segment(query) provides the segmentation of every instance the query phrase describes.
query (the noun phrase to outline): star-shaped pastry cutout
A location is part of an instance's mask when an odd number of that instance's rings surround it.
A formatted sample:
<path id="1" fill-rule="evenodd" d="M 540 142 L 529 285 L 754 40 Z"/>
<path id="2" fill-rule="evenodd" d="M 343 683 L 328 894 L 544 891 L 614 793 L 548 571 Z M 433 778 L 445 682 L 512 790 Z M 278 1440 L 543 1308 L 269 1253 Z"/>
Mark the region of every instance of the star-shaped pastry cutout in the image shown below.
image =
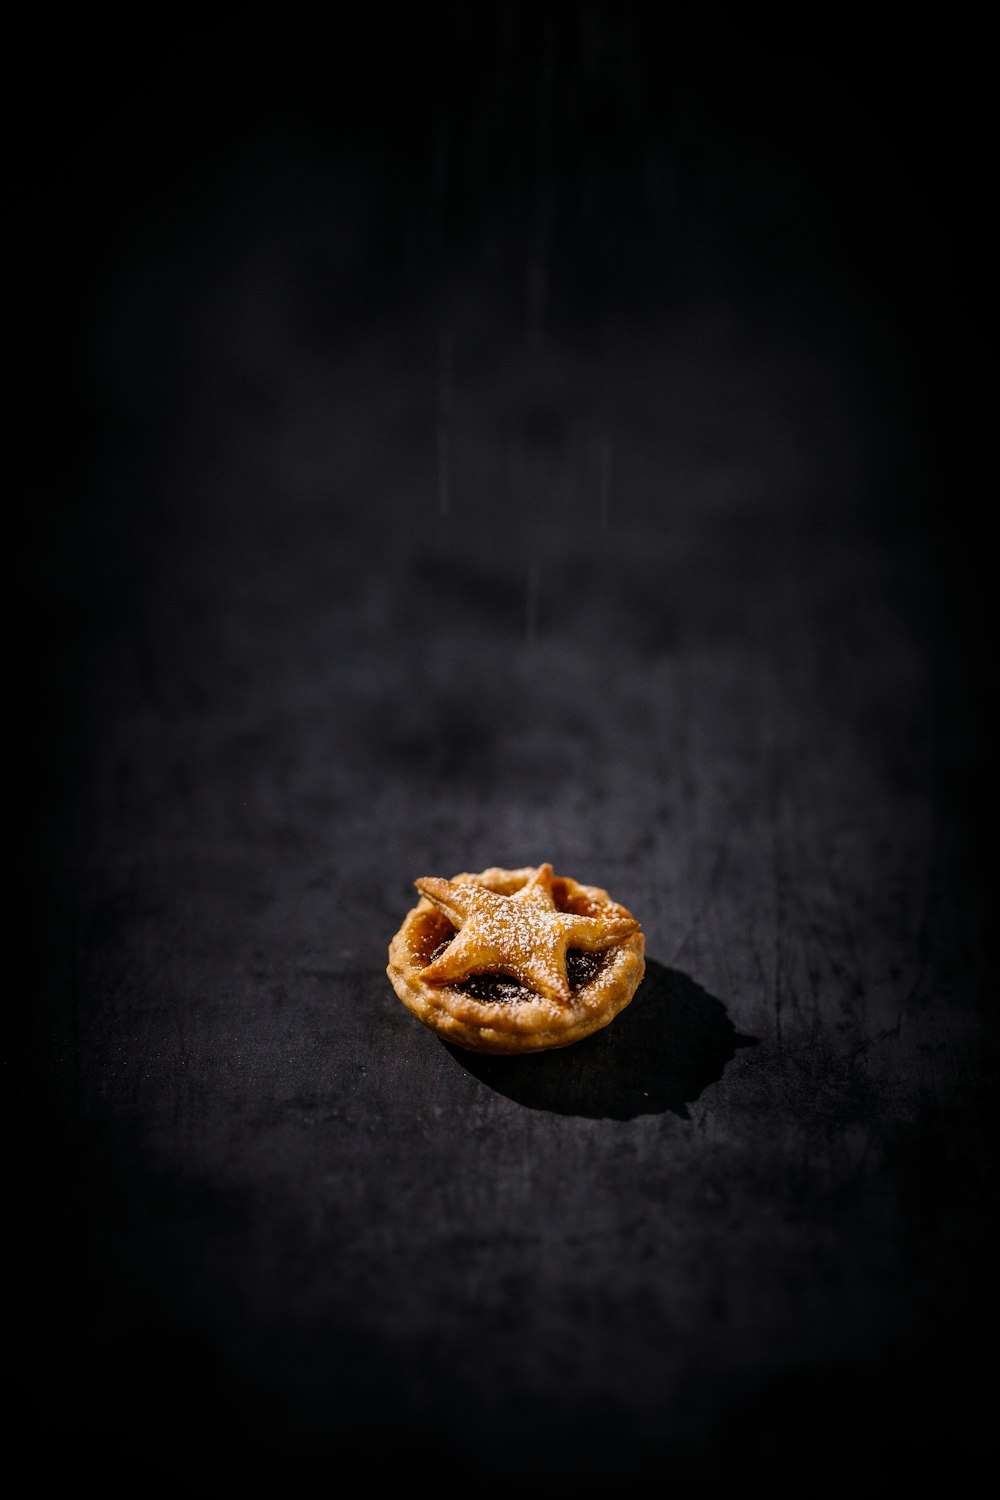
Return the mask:
<path id="1" fill-rule="evenodd" d="M 552 864 L 542 864 L 527 883 L 512 895 L 502 895 L 477 884 L 427 877 L 415 881 L 416 888 L 451 921 L 458 931 L 446 949 L 421 971 L 421 979 L 432 983 L 457 984 L 477 973 L 506 974 L 553 1002 L 569 1004 L 570 990 L 566 967 L 567 949 L 574 948 L 596 953 L 621 943 L 639 931 L 640 924 L 630 916 L 584 916 L 558 910 L 552 894 Z"/>

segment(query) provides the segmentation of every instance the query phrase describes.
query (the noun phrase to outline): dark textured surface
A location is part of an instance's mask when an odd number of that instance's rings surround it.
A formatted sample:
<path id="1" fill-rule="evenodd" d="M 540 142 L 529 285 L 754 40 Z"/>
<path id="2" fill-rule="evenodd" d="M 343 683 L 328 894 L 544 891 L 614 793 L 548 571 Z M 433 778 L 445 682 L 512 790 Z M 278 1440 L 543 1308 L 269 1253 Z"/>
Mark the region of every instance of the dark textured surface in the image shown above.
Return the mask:
<path id="1" fill-rule="evenodd" d="M 732 33 L 723 51 L 675 39 L 645 8 L 511 9 L 464 19 L 447 8 L 392 40 L 355 27 L 338 61 L 208 46 L 167 52 L 147 77 L 88 95 L 66 49 L 25 174 L 23 230 L 31 535 L 22 559 L 30 645 L 25 735 L 34 827 L 25 883 L 24 1054 L 10 1082 L 24 1195 L 15 1286 L 29 1313 L 11 1361 L 20 1431 L 84 1452 L 276 1465 L 399 1457 L 439 1483 L 647 1476 L 710 1494 L 749 1480 L 806 1492 L 920 1473 L 960 1480 L 987 1442 L 988 1390 L 976 1372 L 995 1345 L 995 968 L 987 947 L 982 815 L 986 570 L 953 421 L 962 244 L 940 164 L 958 137 L 932 129 L 912 70 L 885 72 L 887 56 Z M 607 890 L 643 920 L 650 969 L 634 1003 L 608 1030 L 564 1052 L 525 1059 L 481 1059 L 444 1046 L 402 1007 L 385 977 L 386 949 L 423 875 L 541 862 Z"/>

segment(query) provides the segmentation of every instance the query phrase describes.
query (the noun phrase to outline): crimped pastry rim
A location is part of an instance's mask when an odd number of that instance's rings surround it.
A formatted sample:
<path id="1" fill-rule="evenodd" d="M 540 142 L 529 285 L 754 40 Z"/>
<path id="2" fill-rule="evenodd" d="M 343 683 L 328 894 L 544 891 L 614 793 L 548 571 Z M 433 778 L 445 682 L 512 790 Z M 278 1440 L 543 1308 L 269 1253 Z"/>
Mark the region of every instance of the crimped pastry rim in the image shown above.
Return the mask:
<path id="1" fill-rule="evenodd" d="M 429 914 L 440 915 L 424 895 L 408 913 L 389 944 L 388 976 L 399 999 L 425 1025 L 444 1040 L 474 1052 L 511 1055 L 569 1046 L 609 1024 L 630 1003 L 645 973 L 644 938 L 641 930 L 608 951 L 595 976 L 573 991 L 570 1006 L 557 1005 L 541 996 L 515 1003 L 483 1001 L 453 986 L 427 983 L 419 975 L 427 960 L 419 955 L 419 937 Z M 631 913 L 601 888 L 580 883 L 570 877 L 553 875 L 553 887 L 568 909 L 608 908 L 616 916 L 633 917 Z M 453 882 L 479 884 L 500 894 L 513 894 L 531 879 L 537 867 L 506 868 L 493 865 L 477 873 L 464 872 L 450 877 Z"/>

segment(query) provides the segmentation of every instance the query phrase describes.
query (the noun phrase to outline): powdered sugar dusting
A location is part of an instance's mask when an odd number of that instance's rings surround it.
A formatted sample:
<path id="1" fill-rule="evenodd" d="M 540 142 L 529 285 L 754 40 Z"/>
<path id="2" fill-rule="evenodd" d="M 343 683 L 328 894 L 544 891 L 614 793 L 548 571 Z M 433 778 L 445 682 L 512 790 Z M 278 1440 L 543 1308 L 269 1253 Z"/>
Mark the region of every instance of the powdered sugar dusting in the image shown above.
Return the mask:
<path id="1" fill-rule="evenodd" d="M 428 982 L 463 986 L 482 976 L 499 976 L 530 993 L 564 1005 L 570 1000 L 572 987 L 567 955 L 572 948 L 584 955 L 599 953 L 629 938 L 639 925 L 619 909 L 599 916 L 559 910 L 553 897 L 551 865 L 540 865 L 526 884 L 509 896 L 468 881 L 448 881 L 432 876 L 415 882 L 423 895 L 447 916 L 457 929 L 452 940 L 436 948 L 421 976 Z M 578 986 L 582 972 L 577 959 L 573 979 Z"/>

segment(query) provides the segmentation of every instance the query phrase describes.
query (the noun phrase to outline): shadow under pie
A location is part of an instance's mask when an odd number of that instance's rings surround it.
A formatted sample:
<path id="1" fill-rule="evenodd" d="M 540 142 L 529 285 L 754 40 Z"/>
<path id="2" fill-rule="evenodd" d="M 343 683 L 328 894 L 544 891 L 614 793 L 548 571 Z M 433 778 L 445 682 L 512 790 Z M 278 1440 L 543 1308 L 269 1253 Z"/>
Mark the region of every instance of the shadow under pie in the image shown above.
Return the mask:
<path id="1" fill-rule="evenodd" d="M 708 1086 L 718 1081 L 740 1048 L 755 1045 L 759 1039 L 738 1033 L 723 1004 L 683 973 L 647 959 L 645 976 L 630 1004 L 608 1026 L 571 1046 L 527 1055 L 501 1056 L 470 1052 L 451 1043 L 442 1042 L 456 1061 L 484 1084 L 525 1107 L 566 1115 L 620 1119 L 668 1111 L 689 1120 L 689 1108 Z M 489 998 L 501 998 L 502 977 L 478 976 L 472 982 L 489 988 Z M 590 961 L 588 954 L 571 955 L 572 962 Z"/>

